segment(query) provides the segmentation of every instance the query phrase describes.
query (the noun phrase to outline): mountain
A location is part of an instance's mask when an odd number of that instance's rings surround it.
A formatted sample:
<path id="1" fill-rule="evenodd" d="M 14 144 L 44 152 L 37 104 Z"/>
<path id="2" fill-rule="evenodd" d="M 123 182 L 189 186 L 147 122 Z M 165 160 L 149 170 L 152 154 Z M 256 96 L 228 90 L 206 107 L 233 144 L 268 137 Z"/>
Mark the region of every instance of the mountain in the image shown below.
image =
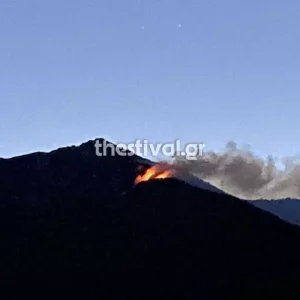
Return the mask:
<path id="1" fill-rule="evenodd" d="M 73 146 L 58 149 L 48 153 L 43 153 L 39 152 L 9 159 L 4 159 L 0 160 L 0 189 L 2 195 L 11 198 L 10 203 L 15 203 L 19 201 L 19 205 L 39 206 L 49 202 L 50 199 L 64 193 L 69 193 L 72 189 L 76 194 L 76 196 L 91 196 L 96 195 L 103 197 L 114 195 L 118 195 L 123 192 L 132 187 L 135 179 L 142 169 L 154 165 L 152 161 L 133 155 L 128 156 L 112 155 L 113 151 L 108 147 L 107 155 L 100 157 L 96 155 L 95 143 L 98 140 L 100 144 L 106 143 L 108 146 L 117 147 L 101 138 L 84 143 L 77 147 Z M 207 189 L 217 191 L 213 186 L 190 175 L 191 176 L 184 178 L 192 184 Z"/>
<path id="2" fill-rule="evenodd" d="M 197 187 L 201 189 L 207 190 L 212 192 L 221 194 L 225 194 L 225 192 L 221 190 L 209 183 L 200 179 L 197 177 L 191 174 L 185 174 L 182 176 L 179 174 L 175 177 L 195 187 Z"/>
<path id="3" fill-rule="evenodd" d="M 265 199 L 253 200 L 249 201 L 249 203 L 253 205 L 266 211 L 270 212 L 284 220 L 293 224 L 300 225 L 300 199 L 295 199 L 287 198 L 285 199 L 281 199 L 263 200 Z"/>
<path id="4" fill-rule="evenodd" d="M 229 195 L 200 188 L 178 178 L 148 181 L 133 185 L 134 180 L 139 173 L 153 163 L 136 156 L 95 156 L 94 140 L 77 147 L 67 147 L 47 153 L 36 153 L 0 161 L 0 269 L 0 289 L 8 288 L 11 296 L 19 296 L 42 290 L 42 296 L 55 296 L 95 298 L 106 297 L 142 297 L 186 298 L 191 296 L 212 299 L 213 292 L 223 288 L 223 293 L 234 294 L 251 289 L 255 292 L 257 288 L 270 288 L 268 296 L 275 295 L 276 287 L 289 289 L 296 288 L 300 282 L 300 229 L 259 208 Z"/>

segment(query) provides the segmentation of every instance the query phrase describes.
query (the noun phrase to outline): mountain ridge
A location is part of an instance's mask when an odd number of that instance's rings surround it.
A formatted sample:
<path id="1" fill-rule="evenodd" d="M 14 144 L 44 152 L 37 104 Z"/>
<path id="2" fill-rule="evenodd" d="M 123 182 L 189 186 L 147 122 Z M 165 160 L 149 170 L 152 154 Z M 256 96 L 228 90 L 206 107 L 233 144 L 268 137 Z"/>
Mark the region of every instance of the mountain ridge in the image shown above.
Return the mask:
<path id="1" fill-rule="evenodd" d="M 55 159 L 56 156 L 70 156 L 69 152 L 76 156 L 73 161 L 73 164 L 76 165 L 76 160 L 80 161 L 86 157 L 91 157 L 99 162 L 100 157 L 95 156 L 96 151 L 95 146 L 96 140 L 103 144 L 105 142 L 116 147 L 113 143 L 102 138 L 98 138 L 84 142 L 77 146 L 67 146 L 52 150 L 48 152 L 35 152 L 9 158 L 0 158 L 0 188 L 4 189 L 3 185 L 7 186 L 7 180 L 3 180 L 3 176 L 1 176 L 1 172 L 7 174 L 6 169 L 9 168 L 11 170 L 18 166 L 13 173 L 16 178 L 20 178 L 16 174 L 22 165 L 21 169 L 27 169 L 26 164 L 29 164 L 31 169 L 42 170 Z M 300 225 L 300 201 L 297 199 L 285 198 L 287 199 L 276 199 L 268 200 L 264 199 L 250 200 L 248 202 L 257 207 L 276 215 L 285 221 L 287 221 L 293 224 Z M 180 176 L 176 176 L 180 179 L 185 181 L 194 186 L 223 194 L 225 192 L 212 185 L 190 174 L 185 174 L 184 177 Z M 146 168 L 157 163 L 147 159 L 134 155 L 125 157 L 124 161 L 127 160 L 130 164 L 133 160 L 136 165 L 136 171 L 129 175 L 132 181 L 139 171 L 138 166 Z M 131 186 L 128 182 L 126 189 L 124 186 L 123 192 Z M 37 197 L 37 195 L 31 195 L 32 199 Z M 23 177 L 26 178 L 26 171 Z M 30 182 L 27 183 L 30 187 Z M 268 202 L 270 201 L 277 201 L 275 202 Z"/>

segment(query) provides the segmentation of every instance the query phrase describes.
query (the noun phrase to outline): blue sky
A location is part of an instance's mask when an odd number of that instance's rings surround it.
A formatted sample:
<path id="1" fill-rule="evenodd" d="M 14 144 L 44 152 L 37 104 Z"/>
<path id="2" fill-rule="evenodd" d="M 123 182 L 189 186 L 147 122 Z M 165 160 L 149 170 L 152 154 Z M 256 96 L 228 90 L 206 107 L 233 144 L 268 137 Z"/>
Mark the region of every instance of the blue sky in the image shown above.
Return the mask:
<path id="1" fill-rule="evenodd" d="M 96 137 L 106 137 L 114 141 L 127 142 L 137 139 L 147 139 L 154 142 L 167 142 L 178 138 L 185 142 L 204 142 L 208 148 L 219 150 L 231 139 L 240 144 L 250 144 L 255 152 L 262 156 L 270 154 L 280 157 L 298 154 L 300 147 L 298 119 L 300 108 L 300 1 L 266 0 L 239 1 L 227 0 L 55 0 L 48 1 L 28 0 L 1 0 L 0 8 L 0 156 L 7 157 L 39 150 L 46 151 L 65 145 L 77 144 Z"/>

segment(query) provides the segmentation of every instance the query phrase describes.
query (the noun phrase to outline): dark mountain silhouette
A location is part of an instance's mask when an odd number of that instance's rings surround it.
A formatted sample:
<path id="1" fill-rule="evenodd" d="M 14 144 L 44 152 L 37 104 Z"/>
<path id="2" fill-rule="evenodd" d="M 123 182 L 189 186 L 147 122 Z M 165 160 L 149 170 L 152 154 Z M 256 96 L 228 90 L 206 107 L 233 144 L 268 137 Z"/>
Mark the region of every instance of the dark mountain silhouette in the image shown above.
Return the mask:
<path id="1" fill-rule="evenodd" d="M 125 297 L 130 295 L 153 297 L 157 296 L 185 298 L 191 296 L 212 297 L 212 292 L 222 288 L 232 294 L 247 288 L 270 287 L 292 289 L 300 284 L 300 228 L 287 223 L 275 216 L 234 197 L 198 188 L 178 179 L 153 180 L 133 186 L 134 179 L 142 169 L 152 163 L 136 156 L 116 156 L 96 157 L 93 140 L 78 147 L 63 148 L 49 153 L 37 153 L 0 161 L 0 258 L 0 284 L 2 288 L 10 288 L 10 294 L 24 295 L 25 291 L 36 291 L 42 289 L 44 296 L 51 295 L 81 296 L 87 298 L 106 296 Z"/>

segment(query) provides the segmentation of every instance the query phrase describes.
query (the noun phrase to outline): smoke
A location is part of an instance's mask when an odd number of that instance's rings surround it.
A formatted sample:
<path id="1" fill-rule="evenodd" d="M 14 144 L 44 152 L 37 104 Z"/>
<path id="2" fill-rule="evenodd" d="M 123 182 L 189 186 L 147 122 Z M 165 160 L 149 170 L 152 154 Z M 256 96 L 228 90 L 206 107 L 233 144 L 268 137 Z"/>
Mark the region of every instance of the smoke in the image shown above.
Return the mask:
<path id="1" fill-rule="evenodd" d="M 227 144 L 226 149 L 223 153 L 210 152 L 206 152 L 195 160 L 188 160 L 182 157 L 175 157 L 174 163 L 179 169 L 192 174 L 212 184 L 226 192 L 240 198 L 252 200 L 261 198 L 265 199 L 294 198 L 300 198 L 300 164 L 296 164 L 297 157 L 290 158 L 283 161 L 285 167 L 281 170 L 276 166 L 274 158 L 270 156 L 265 160 L 260 158 L 248 149 L 239 149 L 236 143 L 231 141 Z"/>

